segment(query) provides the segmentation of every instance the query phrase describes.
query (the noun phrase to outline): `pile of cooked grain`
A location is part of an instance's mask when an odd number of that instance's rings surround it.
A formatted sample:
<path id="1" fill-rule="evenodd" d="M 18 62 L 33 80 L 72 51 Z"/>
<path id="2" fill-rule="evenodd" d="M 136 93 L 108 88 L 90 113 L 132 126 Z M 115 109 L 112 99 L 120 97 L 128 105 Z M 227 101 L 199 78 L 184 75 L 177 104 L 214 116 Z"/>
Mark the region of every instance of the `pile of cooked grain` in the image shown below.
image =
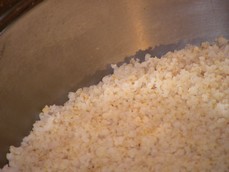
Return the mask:
<path id="1" fill-rule="evenodd" d="M 144 63 L 134 59 L 128 64 L 124 64 L 119 67 L 113 64 L 114 73 L 103 78 L 99 84 L 78 90 L 74 93 L 69 93 L 69 100 L 62 106 L 55 106 L 45 107 L 40 115 L 40 120 L 36 122 L 30 135 L 24 138 L 20 147 L 11 147 L 8 155 L 9 165 L 4 166 L 3 171 L 38 171 L 99 171 L 104 172 L 115 171 L 119 172 L 126 171 L 136 172 L 153 171 L 159 172 L 178 171 L 229 171 L 229 42 L 223 38 L 219 38 L 215 44 L 202 43 L 200 47 L 190 45 L 180 51 L 169 52 L 160 59 L 151 57 L 147 54 Z"/>

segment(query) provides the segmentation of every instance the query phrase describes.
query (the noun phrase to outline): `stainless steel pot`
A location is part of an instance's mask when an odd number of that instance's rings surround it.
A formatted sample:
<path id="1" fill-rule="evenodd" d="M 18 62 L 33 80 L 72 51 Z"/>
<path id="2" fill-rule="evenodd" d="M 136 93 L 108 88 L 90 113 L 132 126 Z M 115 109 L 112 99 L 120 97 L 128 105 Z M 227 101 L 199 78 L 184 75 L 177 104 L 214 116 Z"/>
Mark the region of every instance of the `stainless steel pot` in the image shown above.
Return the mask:
<path id="1" fill-rule="evenodd" d="M 10 145 L 18 146 L 24 136 L 28 135 L 34 121 L 38 119 L 38 115 L 44 105 L 61 104 L 67 100 L 67 92 L 75 90 L 80 87 L 97 83 L 104 75 L 110 72 L 107 67 L 111 63 L 123 62 L 124 58 L 135 54 L 140 57 L 146 52 L 159 56 L 169 50 L 180 48 L 186 43 L 198 43 L 203 40 L 213 41 L 216 36 L 222 36 L 229 37 L 229 0 L 112 0 L 100 0 L 96 1 L 88 0 L 68 0 L 62 1 L 50 0 L 42 2 L 31 11 L 22 17 L 9 27 L 0 37 L 0 161 L 2 165 L 6 163 L 5 157 Z"/>

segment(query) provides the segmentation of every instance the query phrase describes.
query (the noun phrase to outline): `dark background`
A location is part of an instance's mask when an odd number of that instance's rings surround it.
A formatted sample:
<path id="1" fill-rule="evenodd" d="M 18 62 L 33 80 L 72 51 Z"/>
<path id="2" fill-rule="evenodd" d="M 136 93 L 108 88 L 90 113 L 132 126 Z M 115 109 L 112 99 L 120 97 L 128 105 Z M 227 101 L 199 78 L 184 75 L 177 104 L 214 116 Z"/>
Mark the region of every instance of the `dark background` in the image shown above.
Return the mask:
<path id="1" fill-rule="evenodd" d="M 7 26 L 8 25 L 18 17 L 23 14 L 23 13 L 27 11 L 37 4 L 43 0 L 0 0 L 0 32 L 2 32 Z"/>

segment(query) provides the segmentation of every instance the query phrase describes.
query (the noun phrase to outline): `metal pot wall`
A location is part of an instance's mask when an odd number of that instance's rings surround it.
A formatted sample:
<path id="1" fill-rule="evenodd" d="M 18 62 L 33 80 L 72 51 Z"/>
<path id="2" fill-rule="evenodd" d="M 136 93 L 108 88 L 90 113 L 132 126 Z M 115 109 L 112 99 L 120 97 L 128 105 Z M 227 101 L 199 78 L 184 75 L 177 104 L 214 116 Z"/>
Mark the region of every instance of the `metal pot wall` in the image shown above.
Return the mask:
<path id="1" fill-rule="evenodd" d="M 168 51 L 181 48 L 187 43 L 193 43 L 197 44 L 201 41 L 205 40 L 212 41 L 218 36 L 229 37 L 229 0 L 153 0 L 100 0 L 96 1 L 88 0 L 67 0 L 63 1 L 49 0 L 41 3 L 7 28 L 0 37 L 0 165 L 7 163 L 5 157 L 10 145 L 18 146 L 24 136 L 28 135 L 34 121 L 38 119 L 38 115 L 44 105 L 59 104 L 64 103 L 67 99 L 67 92 L 76 90 L 80 87 L 95 84 L 106 74 L 110 73 L 108 64 L 123 62 L 126 57 L 135 55 L 141 58 L 146 52 L 159 56 Z"/>

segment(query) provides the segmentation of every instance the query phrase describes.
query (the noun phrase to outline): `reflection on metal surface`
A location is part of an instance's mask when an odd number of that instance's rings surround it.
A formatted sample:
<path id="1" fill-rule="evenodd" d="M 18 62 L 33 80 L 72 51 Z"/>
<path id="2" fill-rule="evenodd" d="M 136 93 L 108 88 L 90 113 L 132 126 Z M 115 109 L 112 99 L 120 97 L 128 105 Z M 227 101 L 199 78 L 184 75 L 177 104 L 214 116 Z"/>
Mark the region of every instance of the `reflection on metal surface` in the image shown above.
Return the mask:
<path id="1" fill-rule="evenodd" d="M 145 29 L 146 25 L 144 23 L 144 13 L 140 11 L 143 10 L 144 10 L 144 1 L 136 1 L 135 3 L 131 2 L 130 1 L 127 5 L 127 15 L 129 16 L 130 24 L 132 24 L 134 34 L 133 34 L 135 37 L 135 41 L 133 42 L 137 43 L 137 47 L 141 48 L 139 49 L 144 49 L 148 48 L 149 44 L 149 42 L 147 39 L 146 31 Z"/>
<path id="2" fill-rule="evenodd" d="M 9 145 L 18 145 L 23 137 L 28 134 L 41 109 L 44 105 L 59 104 L 63 103 L 66 99 L 68 91 L 73 91 L 80 87 L 97 83 L 104 75 L 111 71 L 105 70 L 108 64 L 122 62 L 125 57 L 133 55 L 138 51 L 137 55 L 143 57 L 145 51 L 139 51 L 145 49 L 154 55 L 160 55 L 167 51 L 182 47 L 186 43 L 193 41 L 197 43 L 204 40 L 211 40 L 220 35 L 229 37 L 229 0 L 223 0 L 143 0 L 125 1 L 121 0 L 113 1 L 105 1 L 107 0 L 95 1 L 72 0 L 62 1 L 51 0 L 45 1 L 18 20 L 5 31 L 0 38 L 0 149 L 0 160 L 1 164 L 5 164 L 5 155 L 9 148 Z"/>

